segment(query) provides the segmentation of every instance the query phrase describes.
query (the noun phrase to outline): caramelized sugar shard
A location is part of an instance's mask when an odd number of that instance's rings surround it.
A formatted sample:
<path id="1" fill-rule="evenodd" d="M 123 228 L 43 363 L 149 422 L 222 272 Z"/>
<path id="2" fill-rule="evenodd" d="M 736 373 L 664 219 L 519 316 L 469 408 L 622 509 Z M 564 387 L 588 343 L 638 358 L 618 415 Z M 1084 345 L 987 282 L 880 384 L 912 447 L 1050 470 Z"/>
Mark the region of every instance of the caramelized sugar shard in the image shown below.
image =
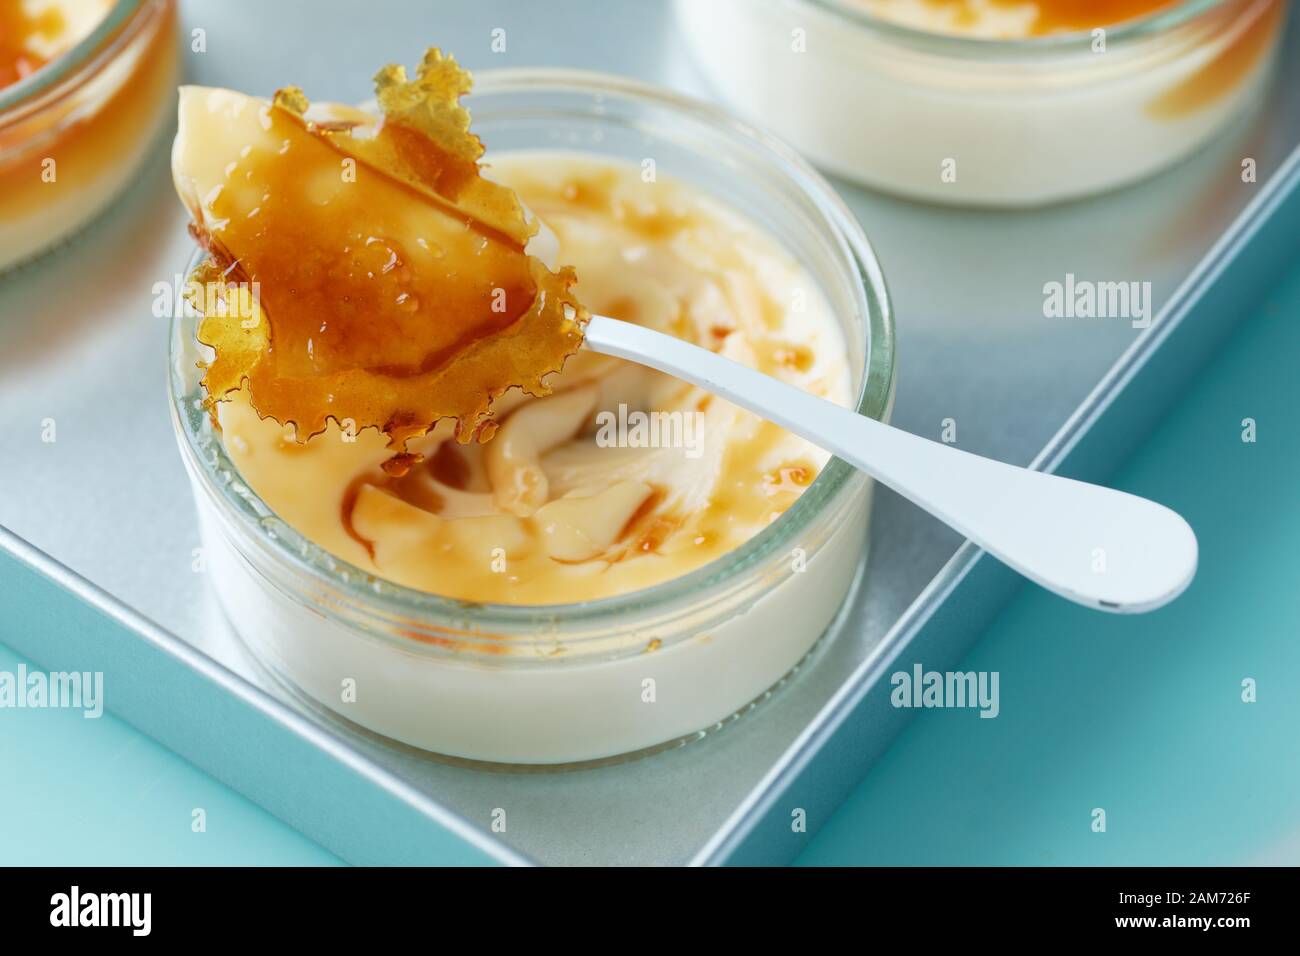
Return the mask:
<path id="1" fill-rule="evenodd" d="M 460 441 L 490 437 L 491 402 L 512 385 L 538 396 L 549 392 L 542 381 L 579 348 L 587 314 L 570 291 L 577 279 L 571 267 L 553 271 L 523 248 L 537 229 L 511 191 L 483 178 L 477 163 L 484 147 L 469 131 L 469 114 L 458 102 L 471 81 L 452 59 L 433 49 L 410 82 L 401 67 L 387 66 L 376 78 L 383 117 L 377 122 L 341 109 L 324 121 L 316 119 L 300 89 L 281 90 L 270 104 L 223 91 L 188 88 L 182 92 L 181 121 L 173 162 L 178 191 L 195 217 L 195 231 L 212 256 L 200 280 L 240 283 L 253 291 L 251 307 L 204 311 L 198 338 L 216 352 L 203 380 L 210 402 L 220 401 L 246 382 L 257 413 L 294 426 L 300 442 L 322 431 L 331 417 L 349 432 L 374 426 L 387 434 L 394 454 L 388 468 L 398 474 L 419 459 L 404 447 L 442 418 L 456 419 Z"/>
<path id="2" fill-rule="evenodd" d="M 377 139 L 360 144 L 373 161 L 419 187 L 429 188 L 471 213 L 480 222 L 501 232 L 523 246 L 538 230 L 537 224 L 529 220 L 513 191 L 480 176 L 477 163 L 485 150 L 479 138 L 470 132 L 470 114 L 458 101 L 471 87 L 470 74 L 436 48 L 428 50 L 414 80 L 408 81 L 404 67 L 390 64 L 375 75 L 377 99 L 384 117 L 384 128 Z"/>
<path id="3" fill-rule="evenodd" d="M 201 342 L 214 347 L 213 358 L 206 364 L 202 383 L 210 404 L 239 389 L 269 348 L 268 327 L 256 312 L 250 312 L 247 321 L 241 321 L 237 314 L 238 290 L 244 287 L 235 270 L 219 266 L 216 257 L 211 256 L 196 268 L 186 287 L 186 297 L 200 314 L 198 337 Z"/>

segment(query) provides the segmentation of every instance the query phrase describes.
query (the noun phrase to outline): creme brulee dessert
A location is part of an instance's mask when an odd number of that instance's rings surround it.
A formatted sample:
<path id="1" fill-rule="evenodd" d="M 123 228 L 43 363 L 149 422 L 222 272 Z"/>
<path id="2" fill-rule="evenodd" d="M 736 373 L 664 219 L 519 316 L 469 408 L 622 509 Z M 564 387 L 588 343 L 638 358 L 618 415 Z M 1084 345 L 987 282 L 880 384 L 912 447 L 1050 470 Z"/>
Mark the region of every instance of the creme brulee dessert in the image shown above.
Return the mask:
<path id="1" fill-rule="evenodd" d="M 0 158 L 0 270 L 26 260 L 65 239 L 98 214 L 119 193 L 151 149 L 167 119 L 178 66 L 174 0 L 141 0 L 133 4 L 115 0 L 3 0 L 0 4 Z"/>
<path id="2" fill-rule="evenodd" d="M 228 452 L 244 480 L 279 516 L 322 548 L 380 577 L 447 597 L 505 604 L 561 604 L 625 593 L 685 574 L 740 546 L 783 512 L 815 478 L 829 456 L 805 441 L 661 372 L 577 349 L 584 307 L 684 338 L 842 404 L 850 398 L 845 350 L 825 302 L 787 253 L 739 216 L 669 178 L 645 183 L 637 167 L 555 154 L 503 155 L 480 175 L 474 166 L 449 174 L 451 149 L 433 141 L 462 86 L 454 62 L 438 58 L 411 84 L 394 76 L 380 82 L 381 125 L 340 106 L 311 107 L 294 91 L 269 103 L 222 90 L 184 89 L 174 162 L 177 186 L 212 257 L 200 281 L 258 283 L 257 314 L 205 316 L 198 337 L 217 352 L 204 377 Z M 540 224 L 548 226 L 558 272 L 529 253 Z"/>
<path id="3" fill-rule="evenodd" d="M 780 222 L 791 198 L 807 204 L 787 228 L 823 221 L 804 262 L 731 205 L 662 170 L 593 152 L 556 152 L 544 132 L 566 113 L 548 102 L 537 127 L 515 97 L 505 115 L 535 137 L 486 156 L 460 100 L 471 81 L 452 59 L 432 49 L 412 78 L 398 66 L 377 74 L 375 114 L 281 90 L 269 101 L 226 90 L 183 88 L 172 172 L 203 254 L 188 290 L 198 315 L 179 318 L 172 343 L 177 425 L 199 512 L 205 562 L 227 615 L 256 656 L 311 699 L 369 729 L 428 750 L 482 761 L 541 764 L 594 760 L 684 738 L 737 713 L 792 670 L 829 626 L 856 576 L 867 520 L 869 481 L 798 437 L 670 376 L 580 349 L 586 318 L 596 312 L 678 336 L 844 405 L 862 385 L 862 324 L 871 321 L 878 415 L 887 414 L 892 361 L 883 282 L 856 225 L 811 170 L 786 173 L 787 156 L 733 131 L 750 162 L 769 163 L 756 208 Z M 643 111 L 656 95 L 613 88 L 579 121 L 625 107 Z"/>
<path id="4" fill-rule="evenodd" d="M 1286 0 L 1226 0 L 1208 7 L 1179 0 L 714 0 L 708 3 L 677 0 L 676 14 L 698 63 L 716 87 L 749 118 L 773 130 L 824 167 L 867 185 L 923 200 L 994 206 L 1026 206 L 1094 194 L 1141 179 L 1186 157 L 1259 98 L 1276 51 L 1287 8 Z"/>

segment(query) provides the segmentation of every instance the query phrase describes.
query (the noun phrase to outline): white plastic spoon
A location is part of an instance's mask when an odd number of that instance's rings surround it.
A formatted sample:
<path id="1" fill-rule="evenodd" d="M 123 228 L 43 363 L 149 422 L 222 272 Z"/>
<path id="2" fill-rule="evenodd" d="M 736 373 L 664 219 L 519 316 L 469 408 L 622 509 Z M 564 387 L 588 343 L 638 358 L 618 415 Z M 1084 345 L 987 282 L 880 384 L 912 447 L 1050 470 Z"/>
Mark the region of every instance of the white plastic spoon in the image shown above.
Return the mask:
<path id="1" fill-rule="evenodd" d="M 1181 594 L 1195 574 L 1198 550 L 1195 534 L 1184 519 L 1166 507 L 1133 495 L 988 459 L 907 433 L 841 407 L 699 347 L 664 334 L 604 316 L 592 316 L 586 330 L 585 347 L 662 371 L 698 386 L 783 427 L 829 451 L 914 502 L 1029 579 L 1076 603 L 1111 612 L 1136 613 L 1156 609 Z"/>

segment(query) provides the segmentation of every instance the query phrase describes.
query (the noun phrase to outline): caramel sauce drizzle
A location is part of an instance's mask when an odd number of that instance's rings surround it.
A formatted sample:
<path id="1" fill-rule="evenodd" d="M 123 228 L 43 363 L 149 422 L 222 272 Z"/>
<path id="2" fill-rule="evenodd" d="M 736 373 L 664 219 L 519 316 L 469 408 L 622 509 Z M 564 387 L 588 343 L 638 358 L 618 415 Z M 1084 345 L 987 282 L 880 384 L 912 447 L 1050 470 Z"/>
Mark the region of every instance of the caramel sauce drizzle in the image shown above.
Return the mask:
<path id="1" fill-rule="evenodd" d="M 363 487 L 373 482 L 369 476 L 361 475 L 349 482 L 340 501 L 340 520 L 347 536 L 362 546 L 373 563 L 376 557 L 375 542 L 365 537 L 356 529 L 354 521 L 354 513 L 358 497 Z"/>

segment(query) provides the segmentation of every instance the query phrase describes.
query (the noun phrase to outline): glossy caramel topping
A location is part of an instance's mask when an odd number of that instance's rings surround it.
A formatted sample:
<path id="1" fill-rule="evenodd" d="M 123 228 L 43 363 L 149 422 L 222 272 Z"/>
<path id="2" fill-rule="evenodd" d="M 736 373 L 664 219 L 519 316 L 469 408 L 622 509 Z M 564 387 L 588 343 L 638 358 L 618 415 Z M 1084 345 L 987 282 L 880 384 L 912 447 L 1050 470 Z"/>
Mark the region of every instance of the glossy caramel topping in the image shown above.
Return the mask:
<path id="1" fill-rule="evenodd" d="M 322 431 L 332 418 L 349 432 L 374 427 L 386 433 L 395 454 L 386 467 L 398 475 L 420 458 L 405 452 L 405 443 L 445 417 L 459 421 L 459 440 L 490 436 L 490 402 L 513 385 L 544 396 L 543 380 L 579 347 L 586 314 L 569 290 L 576 280 L 572 269 L 551 270 L 523 249 L 536 229 L 511 191 L 480 176 L 481 143 L 469 131 L 469 115 L 457 102 L 471 81 L 453 60 L 431 49 L 412 82 L 400 67 L 387 67 L 375 78 L 383 118 L 376 126 L 355 115 L 321 121 L 309 117 L 307 101 L 299 90 L 280 91 L 271 104 L 246 105 L 215 94 L 206 106 L 218 135 L 205 141 L 185 125 L 204 122 L 204 107 L 187 105 L 184 93 L 176 165 L 178 189 L 196 217 L 195 233 L 212 254 L 197 278 L 204 283 L 235 283 L 253 292 L 256 315 L 235 307 L 203 315 L 198 338 L 216 351 L 203 380 L 211 401 L 219 401 L 246 383 L 257 413 L 295 427 L 299 442 Z M 194 155 L 206 148 L 226 149 L 229 161 L 214 175 L 212 158 Z M 228 142 L 230 128 L 243 129 L 242 141 Z"/>

